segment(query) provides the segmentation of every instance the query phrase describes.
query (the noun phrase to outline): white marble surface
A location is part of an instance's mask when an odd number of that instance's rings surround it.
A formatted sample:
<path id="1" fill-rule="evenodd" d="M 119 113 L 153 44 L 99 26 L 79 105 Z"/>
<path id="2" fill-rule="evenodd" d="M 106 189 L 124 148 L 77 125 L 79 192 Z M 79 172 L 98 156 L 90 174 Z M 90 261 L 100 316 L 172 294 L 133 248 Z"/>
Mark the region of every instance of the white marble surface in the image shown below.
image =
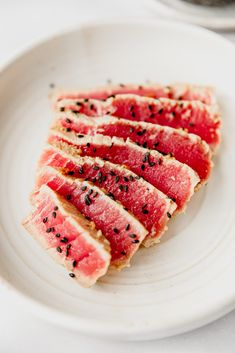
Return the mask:
<path id="1" fill-rule="evenodd" d="M 29 314 L 25 308 L 19 308 L 9 300 L 7 293 L 0 288 L 0 353 L 54 353 L 75 352 L 88 353 L 92 352 L 113 353 L 131 352 L 136 353 L 140 352 L 183 353 L 235 353 L 235 311 L 223 318 L 205 327 L 189 333 L 163 340 L 138 343 L 130 342 L 112 342 L 81 336 L 74 332 L 70 332 L 47 323 Z M 154 0 L 59 0 L 43 0 L 39 1 L 33 0 L 0 0 L 0 66 L 20 51 L 39 40 L 68 27 L 73 27 L 83 22 L 104 17 L 157 17 L 157 13 L 150 10 L 149 3 Z M 221 34 L 235 42 L 235 32 Z"/>

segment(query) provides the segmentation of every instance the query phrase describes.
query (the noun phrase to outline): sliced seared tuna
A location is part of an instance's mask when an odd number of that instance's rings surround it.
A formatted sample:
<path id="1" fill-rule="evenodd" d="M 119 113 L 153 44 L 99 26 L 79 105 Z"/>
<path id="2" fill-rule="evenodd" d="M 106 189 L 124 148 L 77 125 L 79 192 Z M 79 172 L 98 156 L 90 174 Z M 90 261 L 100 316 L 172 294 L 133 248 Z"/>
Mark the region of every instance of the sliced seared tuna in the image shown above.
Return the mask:
<path id="1" fill-rule="evenodd" d="M 95 224 L 97 229 L 101 230 L 103 234 L 110 243 L 112 259 L 111 260 L 111 265 L 118 268 L 121 268 L 129 265 L 130 260 L 139 247 L 142 241 L 148 233 L 141 223 L 118 203 L 113 200 L 110 195 L 106 194 L 94 185 L 86 181 L 84 181 L 67 176 L 52 167 L 45 167 L 38 174 L 36 185 L 36 190 L 45 184 L 65 198 L 72 204 L 88 219 L 92 220 Z M 34 195 L 32 195 L 32 200 L 34 199 Z"/>
<path id="2" fill-rule="evenodd" d="M 74 112 L 79 112 L 91 116 L 102 116 L 106 114 L 110 114 L 117 117 L 135 121 L 143 121 L 170 127 L 184 129 L 199 136 L 209 144 L 212 149 L 214 149 L 218 146 L 220 139 L 219 129 L 221 124 L 220 120 L 220 116 L 216 107 L 206 105 L 198 101 L 178 101 L 165 98 L 155 99 L 137 96 L 138 95 L 118 95 L 114 98 L 110 98 L 106 101 L 92 100 L 68 100 L 68 99 L 59 101 L 57 105 L 58 110 L 63 111 L 71 110 Z"/>
<path id="3" fill-rule="evenodd" d="M 35 200 L 35 206 L 32 212 L 23 223 L 24 226 L 32 235 L 49 253 L 55 260 L 66 267 L 70 272 L 70 276 L 75 278 L 83 287 L 88 287 L 92 285 L 102 276 L 106 273 L 110 262 L 110 249 L 108 241 L 102 235 L 101 231 L 97 231 L 93 222 L 87 220 L 79 213 L 75 207 L 44 184 L 40 189 Z"/>
<path id="4" fill-rule="evenodd" d="M 55 96 L 55 100 L 68 99 L 78 99 L 80 98 L 87 99 L 91 98 L 101 100 L 107 99 L 111 96 L 118 94 L 135 94 L 148 97 L 155 98 L 167 98 L 179 100 L 198 100 L 206 104 L 216 104 L 214 90 L 210 87 L 185 84 L 174 84 L 167 86 L 156 84 L 133 85 L 131 84 L 121 84 L 119 85 L 109 85 L 105 87 L 98 88 L 94 90 L 66 92 L 57 92 Z"/>
<path id="5" fill-rule="evenodd" d="M 176 204 L 165 195 L 143 179 L 139 179 L 136 175 L 124 167 L 104 161 L 98 158 L 84 157 L 75 157 L 65 149 L 61 150 L 54 146 L 48 145 L 44 150 L 39 163 L 40 168 L 46 165 L 63 170 L 66 174 L 92 181 L 97 186 L 109 192 L 110 197 L 118 201 L 136 217 L 145 227 L 149 233 L 143 242 L 145 246 L 149 246 L 159 241 L 160 237 L 166 229 L 166 226 L 169 219 L 168 215 L 173 213 L 176 208 Z"/>
<path id="6" fill-rule="evenodd" d="M 146 148 L 154 149 L 164 154 L 169 154 L 173 156 L 179 161 L 188 165 L 197 172 L 202 182 L 206 181 L 210 174 L 212 166 L 211 153 L 208 144 L 202 140 L 199 136 L 185 132 L 181 130 L 149 123 L 132 121 L 123 119 L 118 119 L 114 117 L 108 116 L 93 119 L 81 114 L 68 113 L 59 113 L 58 118 L 55 122 L 55 126 L 60 126 L 65 129 L 72 130 L 82 134 L 88 134 L 90 135 L 101 134 L 113 137 L 114 136 L 123 138 L 125 141 L 128 137 L 133 141 Z"/>
<path id="7" fill-rule="evenodd" d="M 169 156 L 164 156 L 156 151 L 146 149 L 138 146 L 127 139 L 125 143 L 123 139 L 117 138 L 111 138 L 107 136 L 99 135 L 94 136 L 78 134 L 72 132 L 64 132 L 56 131 L 51 133 L 48 142 L 58 147 L 63 146 L 66 142 L 73 152 L 77 150 L 77 153 L 83 156 L 100 157 L 111 162 L 118 164 L 125 165 L 130 168 L 133 172 L 142 177 L 173 200 L 177 205 L 179 210 L 183 210 L 186 204 L 194 193 L 194 189 L 199 182 L 199 177 L 191 168 Z"/>

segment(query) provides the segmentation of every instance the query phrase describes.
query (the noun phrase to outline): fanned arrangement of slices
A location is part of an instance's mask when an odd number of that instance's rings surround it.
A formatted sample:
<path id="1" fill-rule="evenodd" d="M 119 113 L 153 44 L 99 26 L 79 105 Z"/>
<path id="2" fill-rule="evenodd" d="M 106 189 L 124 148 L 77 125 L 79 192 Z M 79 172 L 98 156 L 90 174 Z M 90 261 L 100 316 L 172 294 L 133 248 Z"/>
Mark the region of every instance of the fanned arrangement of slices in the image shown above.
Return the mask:
<path id="1" fill-rule="evenodd" d="M 220 114 L 213 89 L 208 87 L 180 84 L 167 86 L 157 85 L 121 85 L 115 86 L 109 85 L 96 90 L 68 92 L 57 92 L 53 98 L 53 107 L 56 117 L 52 124 L 46 145 L 39 161 L 35 187 L 31 195 L 32 212 L 23 222 L 24 227 L 57 261 L 68 269 L 69 275 L 85 287 L 93 285 L 101 276 L 105 275 L 110 266 L 119 269 L 129 266 L 132 257 L 140 246 L 149 247 L 159 242 L 171 218 L 185 209 L 188 202 L 199 187 L 207 182 L 213 165 L 212 158 L 220 143 Z"/>

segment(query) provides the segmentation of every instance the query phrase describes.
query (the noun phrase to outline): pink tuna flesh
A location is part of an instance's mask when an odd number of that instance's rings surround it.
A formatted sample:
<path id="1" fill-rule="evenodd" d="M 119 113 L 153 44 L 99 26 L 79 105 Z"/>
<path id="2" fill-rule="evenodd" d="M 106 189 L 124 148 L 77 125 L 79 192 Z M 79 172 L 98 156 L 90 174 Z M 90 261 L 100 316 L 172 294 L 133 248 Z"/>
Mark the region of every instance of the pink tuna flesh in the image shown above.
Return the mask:
<path id="1" fill-rule="evenodd" d="M 156 242 L 165 230 L 170 214 L 171 216 L 177 206 L 169 198 L 154 187 L 124 167 L 104 161 L 98 158 L 80 157 L 74 157 L 65 148 L 61 150 L 53 146 L 48 146 L 44 151 L 39 162 L 40 167 L 47 165 L 63 170 L 65 174 L 78 178 L 82 178 L 93 182 L 97 186 L 108 191 L 112 198 L 118 201 L 136 217 L 145 227 L 149 233 L 143 242 L 145 245 L 149 246 Z"/>
<path id="2" fill-rule="evenodd" d="M 95 186 L 85 181 L 79 179 L 75 179 L 64 175 L 54 168 L 46 167 L 39 172 L 36 185 L 38 189 L 45 184 L 62 196 L 75 206 L 83 215 L 94 222 L 97 228 L 101 230 L 103 234 L 110 243 L 112 259 L 111 263 L 113 266 L 121 268 L 129 264 L 130 259 L 137 250 L 142 241 L 147 234 L 146 229 L 130 214 L 120 205 L 111 199 L 110 197 Z M 131 226 L 126 229 L 128 224 Z"/>
<path id="3" fill-rule="evenodd" d="M 62 264 L 70 271 L 70 275 L 76 278 L 78 282 L 84 286 L 90 286 L 96 282 L 98 278 L 106 273 L 110 262 L 109 246 L 106 239 L 102 237 L 102 234 L 96 231 L 90 221 L 86 220 L 74 207 L 56 193 L 46 186 L 42 186 L 37 196 L 34 209 L 30 215 L 24 222 L 24 227 L 55 257 L 58 262 Z"/>
<path id="4" fill-rule="evenodd" d="M 116 86 L 114 85 L 109 85 L 105 87 L 98 88 L 94 90 L 66 92 L 61 92 L 56 94 L 55 100 L 59 101 L 63 99 L 81 99 L 79 98 L 87 99 L 91 98 L 101 100 L 109 98 L 111 96 L 118 94 L 135 94 L 140 96 L 144 96 L 154 98 L 167 98 L 179 100 L 198 100 L 206 104 L 215 104 L 215 97 L 213 89 L 209 87 L 183 84 L 174 84 L 167 86 L 156 84 L 133 85 L 129 84 L 125 85 L 121 84 Z"/>
<path id="5" fill-rule="evenodd" d="M 189 200 L 194 192 L 195 187 L 199 181 L 197 174 L 188 166 L 177 161 L 173 158 L 163 156 L 158 151 L 151 151 L 138 146 L 128 140 L 125 142 L 121 139 L 99 135 L 93 136 L 77 134 L 73 132 L 54 132 L 49 137 L 49 143 L 59 146 L 62 143 L 67 143 L 67 145 L 73 146 L 81 156 L 99 157 L 116 164 L 126 165 L 135 173 L 146 180 L 174 201 L 177 205 L 179 210 L 183 210 L 186 204 Z"/>
<path id="6" fill-rule="evenodd" d="M 79 112 L 91 116 L 102 116 L 106 114 L 110 114 L 117 117 L 126 119 L 128 120 L 149 122 L 153 124 L 158 124 L 164 126 L 169 126 L 175 128 L 181 128 L 191 133 L 198 135 L 209 144 L 212 149 L 215 149 L 220 140 L 220 136 L 219 129 L 221 124 L 220 120 L 220 116 L 218 112 L 214 107 L 206 105 L 197 101 L 178 101 L 165 98 L 155 99 L 137 96 L 138 95 L 118 95 L 114 98 L 110 98 L 106 101 L 90 100 L 88 101 L 80 100 L 75 101 L 71 100 L 63 100 L 57 103 L 57 109 L 61 111 L 68 111 Z"/>
<path id="7" fill-rule="evenodd" d="M 109 116 L 91 119 L 83 115 L 66 113 L 58 115 L 55 125 L 60 126 L 66 129 L 72 130 L 78 133 L 93 135 L 100 134 L 112 137 L 114 136 L 123 138 L 125 141 L 128 137 L 134 142 L 143 147 L 156 150 L 166 155 L 169 154 L 173 156 L 179 161 L 188 165 L 198 174 L 202 182 L 207 180 L 211 172 L 212 165 L 211 158 L 211 154 L 208 145 L 197 136 L 177 129 L 144 122 L 134 122 Z"/>

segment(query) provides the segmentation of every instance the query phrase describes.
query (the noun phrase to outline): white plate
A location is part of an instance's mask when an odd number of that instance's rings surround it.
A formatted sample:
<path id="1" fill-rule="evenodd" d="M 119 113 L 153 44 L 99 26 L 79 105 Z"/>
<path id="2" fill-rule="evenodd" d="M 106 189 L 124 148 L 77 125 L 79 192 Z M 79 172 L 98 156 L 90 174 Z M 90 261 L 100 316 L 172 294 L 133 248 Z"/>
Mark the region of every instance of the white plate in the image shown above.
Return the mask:
<path id="1" fill-rule="evenodd" d="M 141 340 L 168 336 L 198 327 L 221 316 L 235 307 L 235 239 L 234 235 L 235 157 L 234 120 L 235 104 L 235 48 L 222 38 L 205 30 L 186 25 L 157 21 L 116 21 L 93 24 L 48 40 L 19 57 L 2 71 L 0 78 L 0 193 L 1 197 L 0 216 L 1 229 L 0 240 L 0 275 L 10 286 L 10 293 L 16 291 L 18 298 L 40 316 L 57 323 L 84 333 L 115 338 Z M 216 86 L 223 112 L 223 142 L 215 163 L 214 172 L 207 187 L 203 187 L 193 198 L 185 215 L 178 216 L 170 225 L 170 229 L 159 246 L 140 250 L 133 260 L 131 268 L 118 273 L 113 271 L 92 289 L 82 289 L 66 274 L 65 270 L 53 262 L 22 228 L 20 223 L 29 210 L 28 194 L 32 189 L 36 165 L 52 116 L 47 98 L 51 83 L 68 88 L 96 86 L 105 83 L 108 78 L 116 82 L 142 82 L 148 79 L 158 82 L 188 81 Z"/>

